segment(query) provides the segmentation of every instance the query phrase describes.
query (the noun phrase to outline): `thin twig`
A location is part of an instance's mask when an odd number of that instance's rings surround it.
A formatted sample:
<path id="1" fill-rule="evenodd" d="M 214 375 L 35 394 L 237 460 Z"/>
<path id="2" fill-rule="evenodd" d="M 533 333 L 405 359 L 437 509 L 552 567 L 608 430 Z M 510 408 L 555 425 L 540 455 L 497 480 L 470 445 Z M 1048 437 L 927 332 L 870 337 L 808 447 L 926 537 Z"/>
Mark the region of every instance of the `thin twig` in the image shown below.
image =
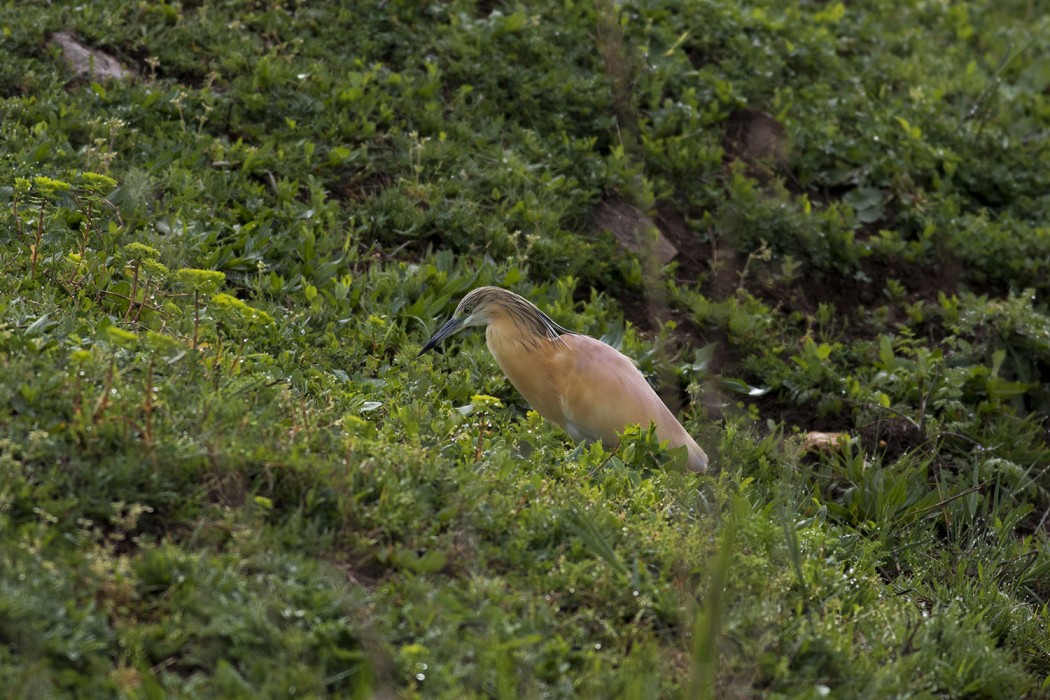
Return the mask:
<path id="1" fill-rule="evenodd" d="M 199 292 L 195 290 L 194 295 L 195 314 L 194 315 L 194 328 L 191 349 L 196 351 L 198 343 L 200 315 Z"/>
<path id="2" fill-rule="evenodd" d="M 40 205 L 34 243 L 31 244 L 31 278 L 34 279 L 36 278 L 37 265 L 39 257 L 39 251 L 42 240 L 42 232 L 44 216 L 45 200 L 42 200 Z"/>
<path id="3" fill-rule="evenodd" d="M 21 239 L 24 235 L 22 223 L 17 207 L 18 202 L 17 189 L 15 193 L 12 197 L 12 214 L 14 218 L 17 232 Z"/>
<path id="4" fill-rule="evenodd" d="M 482 454 L 483 437 L 485 432 L 484 427 L 484 420 L 479 425 L 479 429 L 478 436 L 475 447 L 474 462 L 475 464 L 480 461 Z"/>
<path id="5" fill-rule="evenodd" d="M 115 358 L 111 358 L 106 380 L 92 416 L 92 424 L 98 424 L 109 403 L 109 394 L 112 389 L 115 371 Z"/>
<path id="6" fill-rule="evenodd" d="M 153 406 L 152 402 L 154 362 L 151 357 L 147 372 L 144 403 L 143 405 L 144 423 L 145 427 L 144 432 L 144 437 L 147 447 L 152 446 L 152 412 Z"/>
<path id="7" fill-rule="evenodd" d="M 127 321 L 135 307 L 135 300 L 138 291 L 140 262 L 136 261 L 133 271 L 132 287 L 129 296 L 129 303 L 128 308 L 124 316 L 124 321 Z"/>

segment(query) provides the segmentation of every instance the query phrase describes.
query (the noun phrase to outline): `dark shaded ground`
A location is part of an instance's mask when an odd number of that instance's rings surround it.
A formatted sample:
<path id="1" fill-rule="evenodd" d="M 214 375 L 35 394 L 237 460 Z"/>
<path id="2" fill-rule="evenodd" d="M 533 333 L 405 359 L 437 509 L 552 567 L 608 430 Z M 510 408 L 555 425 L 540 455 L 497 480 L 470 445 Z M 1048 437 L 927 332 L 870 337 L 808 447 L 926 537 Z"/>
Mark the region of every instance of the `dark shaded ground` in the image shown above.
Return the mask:
<path id="1" fill-rule="evenodd" d="M 951 252 L 942 250 L 934 269 L 898 260 L 890 262 L 872 257 L 860 260 L 859 269 L 848 275 L 829 270 L 803 268 L 786 280 L 775 261 L 750 260 L 727 246 L 715 247 L 706 232 L 694 230 L 688 223 L 698 212 L 686 212 L 678 201 L 658 201 L 651 219 L 642 215 L 613 217 L 609 213 L 631 208 L 624 202 L 602 202 L 594 218 L 623 245 L 638 254 L 637 247 L 629 245 L 646 225 L 658 228 L 661 250 L 673 249 L 677 280 L 683 284 L 699 284 L 703 294 L 714 300 L 723 300 L 742 287 L 779 313 L 813 317 L 823 305 L 832 308 L 839 341 L 870 340 L 877 331 L 869 322 L 870 311 L 884 306 L 887 324 L 906 320 L 904 302 L 937 302 L 939 294 L 955 295 L 965 282 L 963 266 Z M 723 140 L 725 172 L 740 166 L 759 183 L 771 183 L 775 178 L 785 182 L 789 190 L 806 196 L 818 206 L 840 198 L 843 192 L 801 190 L 787 167 L 790 147 L 784 126 L 764 111 L 748 108 L 733 112 L 724 126 Z M 892 461 L 927 440 L 913 424 L 895 417 L 867 426 L 855 426 L 851 410 L 821 415 L 814 404 L 797 405 L 787 397 L 769 394 L 753 401 L 762 417 L 807 431 L 859 430 L 865 449 Z M 677 323 L 672 340 L 680 350 L 717 344 L 712 370 L 720 376 L 738 376 L 739 362 L 721 331 L 699 328 L 685 312 L 670 308 L 656 284 L 643 291 L 619 288 L 604 290 L 620 304 L 626 319 L 643 332 L 654 333 L 669 319 Z M 936 318 L 919 325 L 920 332 L 936 344 L 944 338 L 945 330 Z M 861 239 L 892 223 L 895 213 L 888 207 L 883 220 L 865 225 L 856 235 Z M 904 288 L 904 299 L 891 300 L 885 292 L 892 279 Z M 740 281 L 746 265 L 746 281 Z"/>

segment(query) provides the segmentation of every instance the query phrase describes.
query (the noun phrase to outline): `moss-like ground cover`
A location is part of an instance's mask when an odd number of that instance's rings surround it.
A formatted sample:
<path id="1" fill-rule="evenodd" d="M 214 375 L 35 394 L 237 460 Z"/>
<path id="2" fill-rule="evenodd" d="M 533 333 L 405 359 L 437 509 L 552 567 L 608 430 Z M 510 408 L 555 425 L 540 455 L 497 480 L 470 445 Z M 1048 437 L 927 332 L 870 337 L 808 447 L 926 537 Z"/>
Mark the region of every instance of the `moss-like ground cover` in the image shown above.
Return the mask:
<path id="1" fill-rule="evenodd" d="M 1038 3 L 909 0 L 856 3 L 701 0 L 561 2 L 4 2 L 0 22 L 0 698 L 561 697 L 1019 698 L 1050 694 L 1050 474 L 1050 26 Z M 575 446 L 525 407 L 488 355 L 480 333 L 459 338 L 441 354 L 415 355 L 467 289 L 502 284 L 534 300 L 562 325 L 605 339 L 637 359 L 717 465 L 705 476 L 680 471 L 645 431 L 630 430 L 617 450 Z M 76 76 L 51 38 L 61 30 L 134 70 L 127 80 Z M 659 231 L 678 253 L 671 263 L 620 249 L 617 238 Z"/>

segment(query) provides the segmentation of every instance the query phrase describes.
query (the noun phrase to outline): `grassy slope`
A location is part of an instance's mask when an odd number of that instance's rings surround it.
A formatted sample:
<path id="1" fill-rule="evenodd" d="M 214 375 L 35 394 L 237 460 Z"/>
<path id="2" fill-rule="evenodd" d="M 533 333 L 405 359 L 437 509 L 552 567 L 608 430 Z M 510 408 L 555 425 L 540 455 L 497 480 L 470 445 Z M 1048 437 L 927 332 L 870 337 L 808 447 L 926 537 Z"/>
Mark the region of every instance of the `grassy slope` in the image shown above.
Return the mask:
<path id="1" fill-rule="evenodd" d="M 1050 409 L 1050 170 L 1050 35 L 1030 3 L 800 3 L 669 2 L 651 3 L 435 3 L 137 3 L 5 3 L 2 17 L 0 299 L 0 697 L 151 697 L 420 696 L 1013 697 L 1045 695 L 1050 671 L 1047 414 Z M 707 477 L 680 473 L 645 434 L 630 434 L 615 455 L 573 446 L 521 404 L 474 334 L 441 356 L 413 357 L 465 289 L 501 283 L 531 297 L 561 323 L 621 345 L 653 377 L 686 389 L 685 420 L 720 467 Z M 682 251 L 676 264 L 658 271 L 595 234 L 592 215 L 601 202 L 634 206 L 659 221 Z M 138 69 L 141 81 L 98 85 L 69 77 L 46 37 L 63 27 Z M 745 156 L 728 129 L 748 107 L 767 111 L 791 141 L 782 158 Z M 850 429 L 852 442 L 828 453 L 804 451 L 800 430 Z"/>

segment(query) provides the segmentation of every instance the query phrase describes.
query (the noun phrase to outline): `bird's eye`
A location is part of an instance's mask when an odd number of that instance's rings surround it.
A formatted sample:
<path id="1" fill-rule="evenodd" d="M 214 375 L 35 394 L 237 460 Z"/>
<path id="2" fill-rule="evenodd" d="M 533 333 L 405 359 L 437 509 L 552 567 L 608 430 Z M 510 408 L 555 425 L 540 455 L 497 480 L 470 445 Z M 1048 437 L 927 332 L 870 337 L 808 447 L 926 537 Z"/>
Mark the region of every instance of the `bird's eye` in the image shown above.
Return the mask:
<path id="1" fill-rule="evenodd" d="M 472 311 L 471 307 L 467 306 L 463 310 L 464 315 L 469 315 L 473 312 Z"/>

